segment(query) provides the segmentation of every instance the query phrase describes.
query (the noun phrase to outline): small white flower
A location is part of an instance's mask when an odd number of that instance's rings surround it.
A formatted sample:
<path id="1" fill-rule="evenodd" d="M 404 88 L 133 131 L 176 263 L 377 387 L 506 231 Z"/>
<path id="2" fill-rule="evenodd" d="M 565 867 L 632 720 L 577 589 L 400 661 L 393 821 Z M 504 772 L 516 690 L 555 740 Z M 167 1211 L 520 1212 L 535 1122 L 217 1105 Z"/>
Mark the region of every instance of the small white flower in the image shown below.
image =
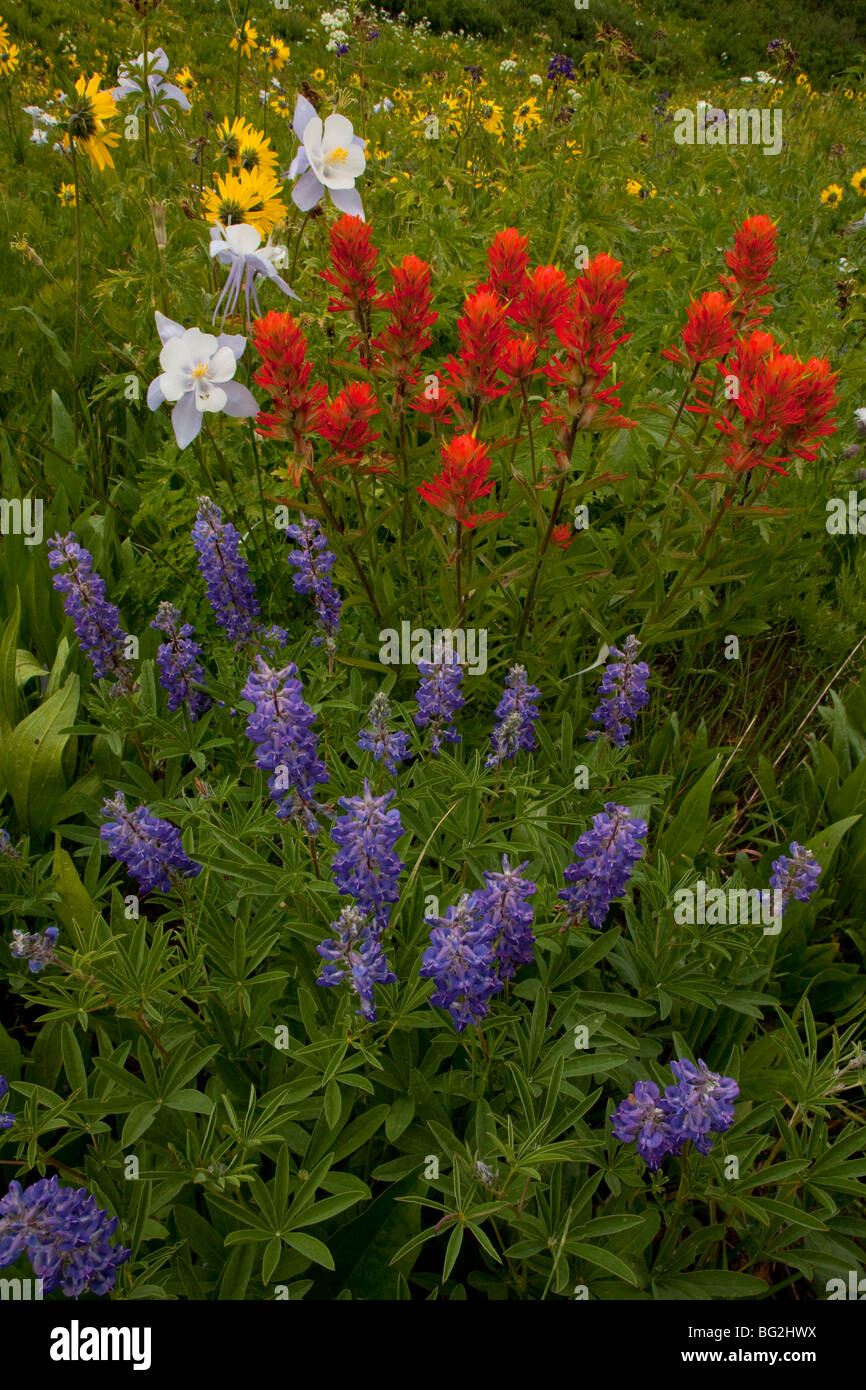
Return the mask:
<path id="1" fill-rule="evenodd" d="M 46 130 L 38 126 L 34 126 L 30 138 L 30 142 L 40 145 L 45 145 L 48 141 L 48 134 Z"/>
<path id="2" fill-rule="evenodd" d="M 854 416 L 856 429 L 858 433 L 862 435 L 866 435 L 866 407 L 855 410 Z"/>
<path id="3" fill-rule="evenodd" d="M 752 76 L 741 76 L 740 82 L 744 84 L 752 84 L 753 80 Z"/>
<path id="4" fill-rule="evenodd" d="M 536 87 L 539 87 L 543 85 L 543 78 L 538 74 L 531 74 L 528 78 L 529 84 Z"/>

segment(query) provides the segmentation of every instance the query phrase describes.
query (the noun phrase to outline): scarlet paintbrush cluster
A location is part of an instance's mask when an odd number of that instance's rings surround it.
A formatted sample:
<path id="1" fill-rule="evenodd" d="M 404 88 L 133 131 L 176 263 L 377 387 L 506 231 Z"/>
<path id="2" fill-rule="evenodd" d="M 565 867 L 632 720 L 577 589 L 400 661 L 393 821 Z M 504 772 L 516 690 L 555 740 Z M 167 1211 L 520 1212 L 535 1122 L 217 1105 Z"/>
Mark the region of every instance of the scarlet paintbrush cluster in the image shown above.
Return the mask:
<path id="1" fill-rule="evenodd" d="M 707 472 L 696 475 L 702 478 L 737 478 L 759 469 L 785 475 L 784 465 L 795 456 L 811 462 L 817 457 L 822 439 L 835 431 L 832 412 L 836 404 L 836 377 L 825 358 L 812 358 L 805 362 L 783 351 L 770 333 L 758 327 L 772 310 L 770 305 L 760 302 L 771 290 L 768 279 L 776 258 L 776 225 L 764 215 L 747 218 L 735 236 L 734 248 L 725 254 L 731 275 L 718 277 L 723 289 L 705 293 L 686 308 L 686 323 L 681 334 L 682 349 L 668 348 L 661 355 L 680 365 L 690 365 L 697 398 L 687 409 L 710 416 L 724 444 L 723 460 L 730 473 Z M 713 361 L 725 384 L 725 404 L 715 405 L 717 380 L 699 377 L 698 368 Z M 763 491 L 770 480 L 766 473 L 759 487 Z"/>

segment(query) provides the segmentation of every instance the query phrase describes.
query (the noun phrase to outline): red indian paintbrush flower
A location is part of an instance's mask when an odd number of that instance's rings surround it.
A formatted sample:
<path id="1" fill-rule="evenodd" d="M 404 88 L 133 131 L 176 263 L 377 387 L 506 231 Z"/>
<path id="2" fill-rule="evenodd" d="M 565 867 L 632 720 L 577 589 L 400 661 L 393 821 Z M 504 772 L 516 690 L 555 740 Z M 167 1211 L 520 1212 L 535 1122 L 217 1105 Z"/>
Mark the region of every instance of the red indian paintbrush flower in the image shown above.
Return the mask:
<path id="1" fill-rule="evenodd" d="M 534 339 L 527 335 L 515 335 L 507 338 L 500 357 L 500 370 L 515 383 L 526 382 L 538 371 L 536 364 L 538 352 L 538 346 Z"/>
<path id="2" fill-rule="evenodd" d="M 490 290 L 504 300 L 509 301 L 517 297 L 524 285 L 529 258 L 528 253 L 528 238 L 520 234 L 516 228 L 511 227 L 497 233 L 487 252 L 488 280 L 484 287 Z"/>
<path id="3" fill-rule="evenodd" d="M 380 436 L 372 431 L 369 423 L 380 410 L 375 394 L 367 382 L 350 382 L 333 400 L 322 405 L 317 420 L 317 429 L 321 436 L 331 444 L 336 456 L 334 462 L 347 465 L 360 472 L 387 472 L 388 468 L 371 464 L 359 469 L 364 452 Z"/>
<path id="4" fill-rule="evenodd" d="M 380 355 L 380 367 L 388 375 L 406 384 L 414 383 L 418 376 L 418 358 L 433 342 L 429 330 L 439 317 L 431 308 L 432 296 L 430 285 L 431 275 L 429 264 L 411 254 L 392 270 L 393 287 L 390 293 L 381 299 L 381 307 L 389 311 L 390 318 L 379 336 L 373 340 L 372 346 Z"/>
<path id="5" fill-rule="evenodd" d="M 508 389 L 498 372 L 500 356 L 508 335 L 504 304 L 491 291 L 480 289 L 464 300 L 464 313 L 458 321 L 460 340 L 459 358 L 449 357 L 442 370 L 442 374 L 455 391 L 476 399 L 476 407 L 481 398 L 491 399 L 503 394 Z"/>
<path id="6" fill-rule="evenodd" d="M 381 306 L 375 273 L 378 251 L 371 241 L 371 225 L 358 217 L 345 214 L 332 225 L 329 232 L 330 252 L 330 269 L 320 273 L 323 279 L 338 292 L 328 300 L 329 312 L 348 311 L 361 331 L 361 338 L 352 340 L 352 348 L 361 340 L 369 340 L 372 312 Z"/>
<path id="7" fill-rule="evenodd" d="M 421 484 L 417 489 L 418 493 L 439 511 L 470 529 L 500 518 L 506 514 L 492 512 L 474 513 L 469 510 L 471 504 L 488 495 L 494 487 L 494 482 L 489 477 L 491 462 L 485 445 L 469 434 L 461 434 L 442 446 L 443 469 L 432 481 Z"/>
<path id="8" fill-rule="evenodd" d="M 573 445 L 575 432 L 580 429 L 629 428 L 636 423 L 621 415 L 617 386 L 603 387 L 616 347 L 631 336 L 619 333 L 624 321 L 618 314 L 623 302 L 627 281 L 619 274 L 623 264 L 605 253 L 599 253 L 575 281 L 565 311 L 556 325 L 556 337 L 563 351 L 547 364 L 545 375 L 552 385 L 566 388 L 566 399 L 560 406 L 546 401 L 542 416 L 544 423 L 556 425 L 559 443 L 568 454 Z"/>
<path id="9" fill-rule="evenodd" d="M 762 306 L 757 302 L 774 288 L 768 284 L 768 277 L 777 258 L 776 241 L 777 225 L 765 214 L 748 217 L 735 235 L 734 248 L 725 253 L 726 264 L 732 272 L 732 276 L 720 276 L 719 281 L 726 289 L 735 306 L 735 316 L 753 326 L 770 312 L 769 306 Z"/>
<path id="10" fill-rule="evenodd" d="M 312 465 L 312 444 L 309 437 L 315 428 L 319 408 L 328 393 L 322 381 L 309 382 L 313 364 L 306 360 L 307 340 L 297 324 L 288 312 L 272 311 L 254 323 L 252 332 L 253 344 L 263 361 L 252 379 L 272 396 L 271 411 L 258 413 L 255 431 L 263 437 L 292 442 L 293 456 L 288 463 L 289 475 L 297 487 L 304 469 Z"/>
<path id="11" fill-rule="evenodd" d="M 562 317 L 566 314 L 570 291 L 565 273 L 557 267 L 549 265 L 535 267 L 526 278 L 521 295 L 510 311 L 510 316 L 530 333 L 539 345 L 546 345 L 551 333 L 555 331 Z"/>
<path id="12" fill-rule="evenodd" d="M 687 360 L 694 367 L 707 361 L 726 357 L 734 343 L 736 332 L 732 317 L 732 303 L 722 291 L 712 291 L 702 295 L 700 299 L 692 301 L 686 309 L 687 320 L 681 334 L 685 357 L 676 347 L 662 350 L 662 356 L 681 365 L 685 365 Z"/>

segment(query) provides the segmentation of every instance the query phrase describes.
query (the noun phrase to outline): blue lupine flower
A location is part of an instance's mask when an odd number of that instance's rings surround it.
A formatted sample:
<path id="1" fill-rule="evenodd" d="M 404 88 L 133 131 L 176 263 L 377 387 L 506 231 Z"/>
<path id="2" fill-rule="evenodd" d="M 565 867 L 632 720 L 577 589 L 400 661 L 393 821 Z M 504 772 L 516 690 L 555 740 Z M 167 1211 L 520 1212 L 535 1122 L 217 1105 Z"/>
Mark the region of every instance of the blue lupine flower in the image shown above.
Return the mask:
<path id="1" fill-rule="evenodd" d="M 554 55 L 549 62 L 547 73 L 548 80 L 553 82 L 554 88 L 558 88 L 560 80 L 573 81 L 575 76 L 573 60 L 565 55 Z"/>
<path id="2" fill-rule="evenodd" d="M 540 698 L 540 691 L 533 685 L 528 684 L 526 670 L 522 665 L 514 665 L 508 673 L 505 690 L 495 712 L 498 723 L 491 735 L 493 751 L 486 759 L 485 768 L 499 768 L 503 761 L 513 759 L 519 750 L 532 751 L 536 748 L 534 724 L 538 717 L 536 703 Z"/>
<path id="3" fill-rule="evenodd" d="M 285 266 L 287 259 L 287 250 L 284 246 L 261 245 L 262 235 L 257 228 L 244 223 L 223 227 L 219 224 L 211 229 L 209 255 L 230 268 L 228 276 L 214 310 L 213 323 L 223 307 L 222 326 L 226 317 L 234 313 L 242 286 L 245 293 L 247 327 L 251 327 L 251 298 L 258 318 L 263 317 L 255 285 L 255 276 L 263 276 L 277 286 L 284 294 L 297 299 L 297 294 L 277 272 Z"/>
<path id="4" fill-rule="evenodd" d="M 782 894 L 782 914 L 789 904 L 792 897 L 800 902 L 807 902 L 817 888 L 817 882 L 822 870 L 812 851 L 800 845 L 796 842 L 792 842 L 789 847 L 792 858 L 784 855 L 773 861 L 770 885 Z"/>
<path id="5" fill-rule="evenodd" d="M 618 747 L 624 747 L 631 732 L 631 720 L 649 701 L 646 683 L 650 673 L 648 665 L 635 659 L 641 644 L 635 635 L 630 635 L 625 641 L 623 650 L 611 647 L 610 656 L 617 659 L 609 662 L 604 672 L 598 694 L 603 698 L 592 714 L 593 719 L 604 724 L 604 729 L 587 732 L 588 740 L 596 740 L 607 734 Z"/>
<path id="6" fill-rule="evenodd" d="M 500 979 L 510 979 L 518 966 L 533 962 L 534 956 L 533 909 L 526 900 L 535 893 L 536 883 L 520 877 L 528 861 L 512 869 L 508 855 L 502 855 L 502 872 L 484 872 L 485 888 L 473 894 L 475 904 L 490 933 L 498 965 Z"/>
<path id="7" fill-rule="evenodd" d="M 340 849 L 333 859 L 332 872 L 340 892 L 352 896 L 363 913 L 372 913 L 380 930 L 388 924 L 389 905 L 399 900 L 398 878 L 405 866 L 393 849 L 404 833 L 398 809 L 386 809 L 396 793 L 392 789 L 381 796 L 372 796 L 369 784 L 365 779 L 362 796 L 341 798 L 338 803 L 348 814 L 337 819 L 331 831 L 331 836 Z"/>
<path id="8" fill-rule="evenodd" d="M 418 711 L 414 717 L 415 725 L 420 728 L 431 726 L 431 752 L 438 755 L 441 750 L 443 737 L 454 744 L 462 741 L 452 722 L 455 712 L 467 703 L 460 693 L 460 688 L 463 678 L 463 670 L 455 653 L 444 653 L 435 663 L 418 661 L 418 669 L 421 676 L 417 694 Z"/>
<path id="9" fill-rule="evenodd" d="M 15 848 L 8 832 L 5 828 L 0 828 L 0 855 L 12 859 L 20 858 L 20 854 Z"/>
<path id="10" fill-rule="evenodd" d="M 240 552 L 241 536 L 230 522 L 223 522 L 221 509 L 206 495 L 198 499 L 197 517 L 191 535 L 199 556 L 198 567 L 205 581 L 207 594 L 217 621 L 223 628 L 230 640 L 236 643 L 249 642 L 255 635 L 260 608 L 249 573 L 247 562 Z"/>
<path id="11" fill-rule="evenodd" d="M 55 534 L 52 549 L 47 553 L 50 567 L 58 572 L 53 577 L 54 589 L 64 594 L 64 610 L 72 620 L 82 649 L 90 659 L 97 679 L 108 676 L 113 678 L 112 695 L 130 694 L 134 685 L 133 669 L 125 653 L 126 635 L 120 625 L 118 608 L 105 599 L 105 581 L 93 569 L 93 556 L 76 542 L 73 533 L 69 532 L 65 537 Z"/>
<path id="12" fill-rule="evenodd" d="M 11 1265 L 26 1251 L 35 1276 L 43 1280 L 43 1292 L 48 1293 L 60 1288 L 67 1297 L 77 1298 L 86 1292 L 103 1296 L 114 1288 L 117 1268 L 129 1258 L 130 1250 L 110 1243 L 118 1224 L 117 1218 L 110 1218 L 86 1189 L 61 1187 L 56 1176 L 39 1180 L 25 1188 L 13 1180 L 6 1195 L 0 1201 L 0 1267 Z"/>
<path id="13" fill-rule="evenodd" d="M 449 907 L 444 917 L 427 916 L 426 921 L 433 925 L 430 935 L 431 944 L 423 956 L 420 976 L 435 980 L 435 989 L 429 1001 L 433 1005 L 445 1008 L 450 1012 L 458 1034 L 469 1024 L 476 1023 L 485 1017 L 488 1011 L 490 996 L 504 988 L 496 972 L 496 955 L 490 924 L 484 920 L 475 895 L 465 895 L 456 906 Z"/>
<path id="14" fill-rule="evenodd" d="M 53 963 L 56 959 L 53 948 L 59 934 L 59 928 L 51 925 L 42 932 L 26 933 L 18 929 L 12 931 L 11 955 L 18 959 L 26 959 L 29 963 L 29 972 L 38 974 L 48 964 Z"/>
<path id="15" fill-rule="evenodd" d="M 289 552 L 288 561 L 297 571 L 293 576 L 293 586 L 298 593 L 313 595 L 318 620 L 325 636 L 313 638 L 313 645 L 325 644 L 329 654 L 335 650 L 335 638 L 339 627 L 342 598 L 334 586 L 329 573 L 335 562 L 335 555 L 328 547 L 328 541 L 317 520 L 302 515 L 300 523 L 286 527 L 286 534 L 297 542 L 297 548 Z"/>
<path id="16" fill-rule="evenodd" d="M 398 763 L 406 760 L 411 757 L 408 735 L 405 731 L 389 731 L 387 725 L 391 715 L 391 707 L 387 697 L 383 692 L 377 692 L 371 703 L 368 715 L 369 727 L 362 730 L 356 742 L 360 748 L 371 752 L 376 761 L 383 761 L 386 771 L 396 776 Z"/>
<path id="17" fill-rule="evenodd" d="M 197 876 L 201 871 L 201 866 L 190 859 L 183 849 L 179 830 L 169 822 L 155 816 L 142 804 L 128 812 L 123 793 L 117 793 L 113 800 L 105 800 L 101 809 L 106 822 L 101 828 L 100 837 L 108 847 L 111 857 L 124 864 L 132 877 L 136 879 L 143 895 L 155 889 L 168 893 L 171 888 L 171 875 Z"/>
<path id="18" fill-rule="evenodd" d="M 630 1095 L 621 1102 L 611 1118 L 612 1132 L 617 1139 L 626 1143 L 637 1141 L 637 1151 L 651 1171 L 657 1171 L 665 1157 L 679 1152 L 679 1144 L 672 1128 L 669 1115 L 660 1101 L 659 1087 L 652 1081 L 638 1081 Z"/>
<path id="19" fill-rule="evenodd" d="M 327 988 L 339 984 L 348 973 L 351 978 L 351 984 L 361 1001 L 360 1013 L 371 1022 L 376 1022 L 376 1013 L 373 997 L 373 983 L 387 984 L 395 983 L 397 977 L 388 968 L 379 932 L 371 928 L 367 917 L 353 905 L 342 909 L 337 920 L 331 924 L 338 935 L 316 946 L 316 951 L 326 962 L 316 983 Z"/>
<path id="20" fill-rule="evenodd" d="M 734 1101 L 739 1093 L 739 1087 L 733 1079 L 710 1071 L 701 1059 L 696 1066 L 686 1059 L 669 1064 L 678 1084 L 666 1088 L 663 1104 L 673 1132 L 681 1144 L 691 1140 L 700 1153 L 707 1154 L 711 1149 L 710 1133 L 721 1133 L 730 1128 L 734 1119 Z"/>
<path id="21" fill-rule="evenodd" d="M 158 605 L 157 616 L 149 626 L 168 635 L 169 641 L 159 646 L 156 659 L 162 687 L 168 694 L 168 710 L 174 711 L 186 705 L 191 722 L 195 722 L 211 705 L 210 697 L 194 687 L 205 682 L 205 673 L 200 661 L 201 649 L 199 644 L 191 640 L 194 632 L 192 625 L 182 624 L 180 611 L 168 601 Z"/>
<path id="22" fill-rule="evenodd" d="M 0 1130 L 10 1129 L 15 1122 L 15 1115 L 10 1112 L 0 1112 Z M 0 1075 L 0 1102 L 2 1102 L 9 1090 L 8 1082 L 4 1076 Z"/>
<path id="23" fill-rule="evenodd" d="M 647 824 L 635 816 L 628 808 L 610 802 L 605 805 L 604 812 L 594 816 L 592 828 L 581 835 L 573 847 L 577 860 L 564 870 L 564 879 L 569 886 L 561 890 L 557 896 L 566 902 L 570 924 L 577 925 L 585 915 L 593 927 L 602 927 L 612 901 L 623 896 L 631 876 L 632 866 L 642 857 L 645 847 L 641 842 L 647 833 Z"/>
<path id="24" fill-rule="evenodd" d="M 303 820 L 307 832 L 313 836 L 318 830 L 316 815 L 320 808 L 315 796 L 315 785 L 329 781 L 328 769 L 318 756 L 318 739 L 312 728 L 316 717 L 302 698 L 302 687 L 294 663 L 275 671 L 259 656 L 242 691 L 243 698 L 253 702 L 256 708 L 249 718 L 246 730 L 247 737 L 257 746 L 256 767 L 273 774 L 267 784 L 279 819 Z"/>

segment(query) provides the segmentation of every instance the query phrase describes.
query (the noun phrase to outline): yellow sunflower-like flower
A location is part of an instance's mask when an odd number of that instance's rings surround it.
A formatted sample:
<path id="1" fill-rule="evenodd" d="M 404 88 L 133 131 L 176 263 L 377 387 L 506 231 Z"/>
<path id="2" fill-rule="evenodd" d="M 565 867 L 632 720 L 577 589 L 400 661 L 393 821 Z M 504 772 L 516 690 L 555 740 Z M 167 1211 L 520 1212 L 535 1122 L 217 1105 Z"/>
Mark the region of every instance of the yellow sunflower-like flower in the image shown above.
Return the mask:
<path id="1" fill-rule="evenodd" d="M 796 84 L 799 86 L 809 86 L 808 76 L 804 73 L 799 73 L 796 79 Z"/>
<path id="2" fill-rule="evenodd" d="M 241 169 L 217 177 L 216 189 L 207 189 L 203 196 L 204 213 L 208 221 L 222 225 L 244 223 L 254 226 L 265 236 L 284 218 L 285 206 L 281 199 L 283 187 L 273 174 L 263 169 Z"/>
<path id="3" fill-rule="evenodd" d="M 483 102 L 478 109 L 478 116 L 483 129 L 488 133 L 496 136 L 501 139 L 503 132 L 503 108 L 498 104 L 491 102 Z"/>
<path id="4" fill-rule="evenodd" d="M 8 42 L 8 30 L 7 38 L 0 41 L 0 75 L 9 76 L 18 68 L 20 61 L 20 50 L 18 45 Z"/>
<path id="5" fill-rule="evenodd" d="M 4 47 L 8 45 L 9 39 L 9 33 L 7 24 L 0 17 L 0 46 Z"/>
<path id="6" fill-rule="evenodd" d="M 826 206 L 835 207 L 841 202 L 843 195 L 843 190 L 839 185 L 834 183 L 822 190 L 820 196 L 821 203 Z"/>
<path id="7" fill-rule="evenodd" d="M 278 37 L 271 35 L 267 45 L 262 46 L 262 52 L 266 59 L 269 72 L 276 72 L 282 69 L 290 57 L 290 46 Z"/>
<path id="8" fill-rule="evenodd" d="M 524 131 L 536 128 L 542 124 L 543 118 L 537 99 L 533 96 L 529 96 L 515 111 L 513 121 L 515 131 Z"/>
<path id="9" fill-rule="evenodd" d="M 294 108 L 293 103 L 285 93 L 281 92 L 273 96 L 270 102 L 270 106 L 276 113 L 284 118 L 292 117 Z"/>
<path id="10" fill-rule="evenodd" d="M 191 72 L 188 66 L 184 66 L 175 76 L 175 83 L 185 94 L 189 99 L 197 86 L 197 81 Z"/>
<path id="11" fill-rule="evenodd" d="M 74 93 L 67 98 L 66 113 L 66 128 L 63 140 L 64 147 L 68 148 L 74 143 L 75 148 L 82 152 L 101 170 L 107 166 L 114 167 L 110 149 L 119 143 L 120 137 L 116 131 L 107 129 L 106 123 L 119 113 L 110 90 L 100 90 L 102 76 L 95 74 L 88 80 L 82 75 L 75 82 Z"/>
<path id="12" fill-rule="evenodd" d="M 271 147 L 269 138 L 246 122 L 244 118 L 239 116 L 230 121 L 226 118 L 217 129 L 217 136 L 220 141 L 219 154 L 226 158 L 232 167 L 240 167 L 248 171 L 258 169 L 271 173 L 277 165 L 277 154 Z"/>
<path id="13" fill-rule="evenodd" d="M 76 202 L 76 192 L 74 184 L 62 183 L 58 191 L 58 200 L 65 206 L 74 206 Z"/>
<path id="14" fill-rule="evenodd" d="M 257 40 L 258 32 L 251 21 L 247 20 L 241 29 L 236 30 L 235 34 L 230 43 L 230 47 L 234 50 L 240 48 L 241 56 L 245 58 L 250 58 L 254 50 L 258 48 Z"/>
<path id="15" fill-rule="evenodd" d="M 862 196 L 866 195 L 866 166 L 854 173 L 850 181 L 851 186 L 854 188 L 858 195 Z"/>
<path id="16" fill-rule="evenodd" d="M 321 83 L 325 81 L 326 74 L 322 68 L 316 68 L 312 74 L 312 79 L 314 82 Z"/>
<path id="17" fill-rule="evenodd" d="M 631 196 L 643 198 L 655 198 L 657 190 L 654 185 L 650 183 L 645 184 L 638 180 L 631 178 L 626 182 L 626 192 Z"/>

